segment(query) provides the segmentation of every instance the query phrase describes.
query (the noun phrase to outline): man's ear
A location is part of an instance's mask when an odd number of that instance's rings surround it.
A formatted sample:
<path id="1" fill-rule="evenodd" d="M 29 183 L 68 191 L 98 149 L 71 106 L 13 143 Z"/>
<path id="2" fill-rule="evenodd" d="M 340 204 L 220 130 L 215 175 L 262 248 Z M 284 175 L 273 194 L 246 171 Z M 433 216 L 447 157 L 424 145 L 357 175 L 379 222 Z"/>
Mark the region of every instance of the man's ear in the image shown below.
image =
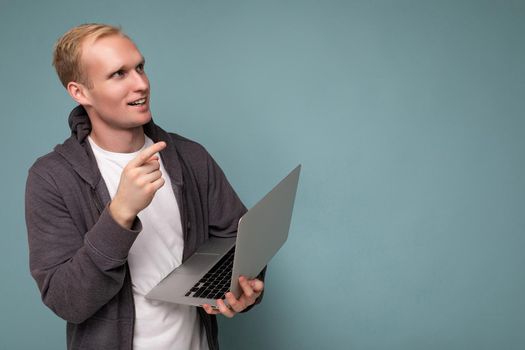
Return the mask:
<path id="1" fill-rule="evenodd" d="M 78 104 L 83 105 L 89 105 L 90 103 L 89 93 L 86 86 L 80 83 L 76 82 L 69 82 L 66 87 L 67 91 L 69 94 Z"/>

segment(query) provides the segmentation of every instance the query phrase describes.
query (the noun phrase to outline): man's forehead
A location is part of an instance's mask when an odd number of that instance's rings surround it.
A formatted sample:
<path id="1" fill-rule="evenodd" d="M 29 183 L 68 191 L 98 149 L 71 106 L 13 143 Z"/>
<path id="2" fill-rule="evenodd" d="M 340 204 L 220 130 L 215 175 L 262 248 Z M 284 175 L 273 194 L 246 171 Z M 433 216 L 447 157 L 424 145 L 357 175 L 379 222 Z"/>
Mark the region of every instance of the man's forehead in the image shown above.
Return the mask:
<path id="1" fill-rule="evenodd" d="M 135 65 L 144 60 L 142 55 L 134 43 L 126 36 L 119 34 L 115 34 L 98 38 L 91 38 L 86 40 L 82 45 L 82 54 L 81 59 L 83 64 L 87 67 L 95 65 L 100 69 L 118 69 L 121 67 L 129 65 Z"/>

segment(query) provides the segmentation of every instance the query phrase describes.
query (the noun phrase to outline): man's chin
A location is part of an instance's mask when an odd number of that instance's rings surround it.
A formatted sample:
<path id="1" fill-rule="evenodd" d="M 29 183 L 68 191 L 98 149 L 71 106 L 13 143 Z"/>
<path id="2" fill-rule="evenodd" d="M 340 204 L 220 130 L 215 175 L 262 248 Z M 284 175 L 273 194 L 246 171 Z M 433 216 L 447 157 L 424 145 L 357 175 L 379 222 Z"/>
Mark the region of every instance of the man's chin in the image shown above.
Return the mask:
<path id="1" fill-rule="evenodd" d="M 144 121 L 143 125 L 147 124 L 148 123 L 152 120 L 152 116 L 150 111 L 148 110 L 147 114 L 146 112 L 144 117 Z"/>
<path id="2" fill-rule="evenodd" d="M 152 115 L 149 109 L 140 112 L 136 111 L 137 119 L 141 124 L 142 125 L 144 125 L 148 123 L 152 120 Z"/>

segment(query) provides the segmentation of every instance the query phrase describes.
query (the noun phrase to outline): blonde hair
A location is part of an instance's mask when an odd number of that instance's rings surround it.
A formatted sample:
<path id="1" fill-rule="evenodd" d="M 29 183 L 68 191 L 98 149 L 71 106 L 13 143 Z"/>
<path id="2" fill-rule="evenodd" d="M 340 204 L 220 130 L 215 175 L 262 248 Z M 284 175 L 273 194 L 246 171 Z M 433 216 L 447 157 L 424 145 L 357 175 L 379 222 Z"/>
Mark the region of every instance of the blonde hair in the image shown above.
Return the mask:
<path id="1" fill-rule="evenodd" d="M 53 53 L 53 59 L 52 63 L 63 86 L 67 88 L 68 82 L 77 82 L 90 85 L 89 79 L 85 75 L 81 65 L 82 45 L 87 38 L 92 39 L 95 41 L 100 38 L 112 35 L 120 35 L 125 36 L 120 27 L 103 24 L 89 23 L 76 26 L 68 31 L 56 42 Z"/>

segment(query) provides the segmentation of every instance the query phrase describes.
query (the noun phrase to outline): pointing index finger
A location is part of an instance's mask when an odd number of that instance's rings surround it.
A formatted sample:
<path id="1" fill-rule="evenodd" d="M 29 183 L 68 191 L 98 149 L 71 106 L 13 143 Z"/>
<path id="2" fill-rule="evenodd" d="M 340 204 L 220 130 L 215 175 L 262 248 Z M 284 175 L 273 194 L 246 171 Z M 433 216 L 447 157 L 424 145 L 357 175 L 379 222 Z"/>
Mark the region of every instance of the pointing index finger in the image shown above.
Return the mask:
<path id="1" fill-rule="evenodd" d="M 162 150 L 166 147 L 166 143 L 163 141 L 159 142 L 157 142 L 141 151 L 130 163 L 134 166 L 140 166 L 147 162 L 151 157 Z"/>

